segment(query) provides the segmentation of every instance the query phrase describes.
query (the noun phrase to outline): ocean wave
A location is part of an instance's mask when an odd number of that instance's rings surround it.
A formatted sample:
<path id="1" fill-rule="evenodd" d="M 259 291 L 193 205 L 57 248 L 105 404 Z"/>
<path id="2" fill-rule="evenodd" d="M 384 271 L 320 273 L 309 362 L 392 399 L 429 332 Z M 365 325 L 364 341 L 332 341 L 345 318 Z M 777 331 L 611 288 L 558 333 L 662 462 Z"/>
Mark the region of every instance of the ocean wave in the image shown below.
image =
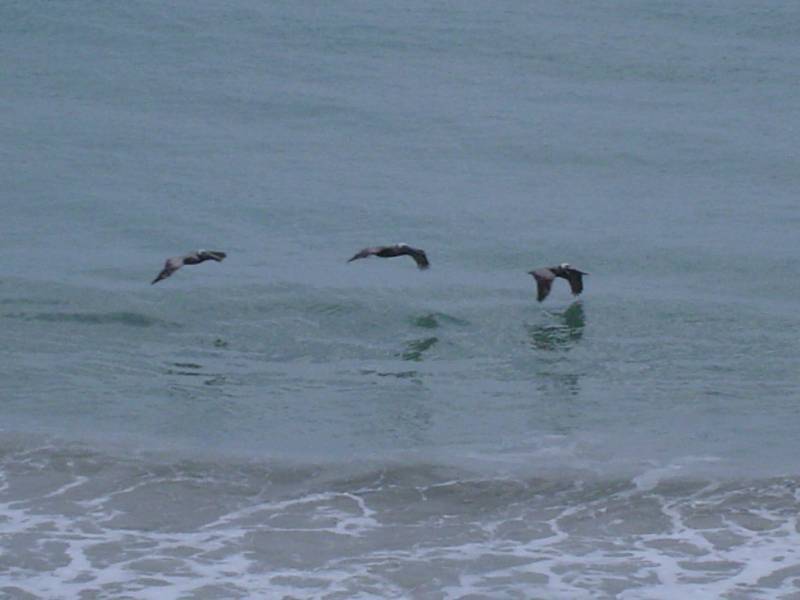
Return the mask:
<path id="1" fill-rule="evenodd" d="M 152 457 L 114 457 L 75 446 L 30 446 L 6 443 L 0 453 L 0 529 L 6 594 L 57 598 L 91 594 L 101 597 L 132 595 L 144 598 L 169 596 L 216 597 L 290 596 L 295 598 L 382 597 L 460 598 L 466 596 L 509 598 L 536 595 L 551 598 L 780 598 L 796 594 L 800 565 L 798 518 L 800 476 L 744 479 L 671 477 L 669 468 L 639 478 L 551 475 L 516 477 L 482 475 L 441 463 L 387 463 L 363 466 L 236 461 L 163 460 Z"/>
<path id="2" fill-rule="evenodd" d="M 66 312 L 14 313 L 7 313 L 2 317 L 26 320 L 59 323 L 72 323 L 98 325 L 118 324 L 135 327 L 169 326 L 174 327 L 178 325 L 160 319 L 136 312 L 124 311 L 115 311 L 106 313 L 96 312 L 70 313 Z"/>

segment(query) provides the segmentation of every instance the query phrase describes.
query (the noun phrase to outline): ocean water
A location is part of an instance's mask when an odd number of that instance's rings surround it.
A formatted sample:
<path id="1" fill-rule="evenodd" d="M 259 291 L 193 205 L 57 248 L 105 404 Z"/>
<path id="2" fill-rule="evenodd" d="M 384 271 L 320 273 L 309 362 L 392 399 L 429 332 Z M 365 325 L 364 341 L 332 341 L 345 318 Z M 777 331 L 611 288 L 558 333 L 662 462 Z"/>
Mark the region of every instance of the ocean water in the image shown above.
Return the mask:
<path id="1" fill-rule="evenodd" d="M 800 598 L 800 345 L 798 341 L 800 133 L 800 7 L 794 2 L 535 2 L 474 3 L 276 2 L 53 2 L 13 0 L 0 4 L 0 252 L 0 594 L 3 598 L 568 599 Z M 590 272 L 578 301 L 561 280 L 540 305 L 528 270 L 566 261 Z M 408 259 L 345 261 L 363 246 L 404 241 L 426 249 L 433 267 L 423 273 Z M 227 260 L 187 268 L 151 287 L 165 258 L 197 248 L 224 250 Z"/>

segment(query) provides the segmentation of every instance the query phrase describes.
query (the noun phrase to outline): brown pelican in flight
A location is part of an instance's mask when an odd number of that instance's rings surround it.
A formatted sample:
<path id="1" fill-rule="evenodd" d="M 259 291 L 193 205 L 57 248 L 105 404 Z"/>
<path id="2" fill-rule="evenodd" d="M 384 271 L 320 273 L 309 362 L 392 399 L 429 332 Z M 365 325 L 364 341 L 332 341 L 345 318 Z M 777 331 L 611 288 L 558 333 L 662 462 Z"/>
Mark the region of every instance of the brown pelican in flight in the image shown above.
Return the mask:
<path id="1" fill-rule="evenodd" d="M 567 263 L 563 263 L 558 266 L 537 269 L 529 272 L 536 280 L 537 284 L 537 300 L 540 302 L 544 300 L 550 292 L 552 284 L 556 277 L 564 278 L 569 282 L 572 293 L 577 296 L 583 291 L 583 276 L 588 274 L 572 267 Z"/>
<path id="2" fill-rule="evenodd" d="M 183 256 L 172 257 L 166 260 L 164 267 L 155 279 L 150 284 L 154 284 L 170 276 L 184 265 L 193 265 L 201 263 L 208 260 L 212 260 L 220 262 L 226 257 L 226 253 L 218 251 L 197 250 Z"/>
<path id="3" fill-rule="evenodd" d="M 404 243 L 395 244 L 395 245 L 364 248 L 347 261 L 351 262 L 358 259 L 366 258 L 373 255 L 378 257 L 387 258 L 406 255 L 411 256 L 416 263 L 419 269 L 428 269 L 429 263 L 425 251 L 420 249 L 414 248 Z"/>

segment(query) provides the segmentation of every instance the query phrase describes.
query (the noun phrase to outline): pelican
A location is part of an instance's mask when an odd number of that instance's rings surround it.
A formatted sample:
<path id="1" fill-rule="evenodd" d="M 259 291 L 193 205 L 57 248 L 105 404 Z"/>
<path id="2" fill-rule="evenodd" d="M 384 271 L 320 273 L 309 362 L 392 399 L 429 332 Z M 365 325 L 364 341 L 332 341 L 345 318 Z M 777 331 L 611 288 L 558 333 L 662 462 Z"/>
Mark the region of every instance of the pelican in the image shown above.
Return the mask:
<path id="1" fill-rule="evenodd" d="M 226 257 L 226 253 L 219 251 L 196 250 L 183 256 L 172 257 L 167 259 L 162 270 L 158 275 L 150 284 L 154 284 L 170 276 L 184 265 L 194 265 L 209 260 L 220 262 Z"/>
<path id="2" fill-rule="evenodd" d="M 536 279 L 537 285 L 537 300 L 541 303 L 550 293 L 552 284 L 556 277 L 566 279 L 569 283 L 573 295 L 578 296 L 583 290 L 583 275 L 589 274 L 576 269 L 567 263 L 563 263 L 555 267 L 541 268 L 527 272 Z"/>
<path id="3" fill-rule="evenodd" d="M 414 248 L 404 243 L 395 244 L 395 245 L 364 248 L 347 261 L 349 262 L 371 256 L 386 258 L 408 255 L 412 257 L 418 268 L 424 270 L 430 266 L 425 251 L 420 249 Z"/>

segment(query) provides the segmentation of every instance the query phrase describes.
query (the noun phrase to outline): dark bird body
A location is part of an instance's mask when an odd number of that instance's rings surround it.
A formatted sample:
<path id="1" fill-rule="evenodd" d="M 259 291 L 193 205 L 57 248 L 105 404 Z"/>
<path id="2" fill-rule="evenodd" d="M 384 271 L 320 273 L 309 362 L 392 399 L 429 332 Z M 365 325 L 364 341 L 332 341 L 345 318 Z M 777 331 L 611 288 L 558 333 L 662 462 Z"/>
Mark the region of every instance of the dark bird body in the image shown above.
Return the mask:
<path id="1" fill-rule="evenodd" d="M 401 243 L 395 245 L 364 248 L 347 261 L 349 262 L 372 256 L 376 256 L 384 258 L 388 258 L 407 255 L 412 257 L 419 269 L 426 269 L 430 266 L 426 254 L 423 250 L 411 247 L 406 244 Z"/>
<path id="2" fill-rule="evenodd" d="M 154 284 L 170 276 L 184 265 L 195 265 L 210 260 L 220 262 L 226 257 L 226 253 L 218 251 L 197 250 L 184 256 L 172 257 L 166 260 L 165 264 L 162 270 L 158 275 L 150 284 Z"/>
<path id="3" fill-rule="evenodd" d="M 567 263 L 563 263 L 555 267 L 540 268 L 529 272 L 536 280 L 537 284 L 537 300 L 540 302 L 544 300 L 550 292 L 554 280 L 558 277 L 565 279 L 569 282 L 572 294 L 576 296 L 580 294 L 583 290 L 583 276 L 588 274 L 572 267 Z"/>

